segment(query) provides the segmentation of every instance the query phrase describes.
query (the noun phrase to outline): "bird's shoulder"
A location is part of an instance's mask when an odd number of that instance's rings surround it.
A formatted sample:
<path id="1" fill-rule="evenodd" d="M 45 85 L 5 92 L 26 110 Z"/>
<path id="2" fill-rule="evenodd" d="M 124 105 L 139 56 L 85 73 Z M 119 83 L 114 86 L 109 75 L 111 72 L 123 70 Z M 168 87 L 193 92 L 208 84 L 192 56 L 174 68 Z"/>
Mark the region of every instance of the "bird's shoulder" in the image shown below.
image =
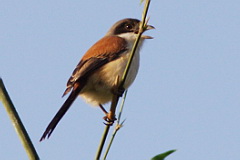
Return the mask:
<path id="1" fill-rule="evenodd" d="M 86 60 L 92 57 L 107 56 L 114 54 L 116 54 L 127 48 L 127 41 L 123 38 L 116 36 L 105 36 L 94 44 L 85 54 L 82 58 L 82 61 Z"/>

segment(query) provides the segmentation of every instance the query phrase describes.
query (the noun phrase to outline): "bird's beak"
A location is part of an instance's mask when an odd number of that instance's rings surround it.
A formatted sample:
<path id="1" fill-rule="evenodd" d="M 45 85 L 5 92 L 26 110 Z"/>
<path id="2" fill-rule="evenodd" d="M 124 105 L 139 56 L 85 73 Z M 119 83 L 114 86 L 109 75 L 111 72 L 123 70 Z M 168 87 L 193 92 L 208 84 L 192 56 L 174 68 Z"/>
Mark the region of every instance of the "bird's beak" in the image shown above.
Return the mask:
<path id="1" fill-rule="evenodd" d="M 147 25 L 146 30 L 145 31 L 153 29 L 155 29 L 155 27 L 151 25 Z M 153 37 L 145 35 L 140 36 L 144 39 L 153 39 Z"/>

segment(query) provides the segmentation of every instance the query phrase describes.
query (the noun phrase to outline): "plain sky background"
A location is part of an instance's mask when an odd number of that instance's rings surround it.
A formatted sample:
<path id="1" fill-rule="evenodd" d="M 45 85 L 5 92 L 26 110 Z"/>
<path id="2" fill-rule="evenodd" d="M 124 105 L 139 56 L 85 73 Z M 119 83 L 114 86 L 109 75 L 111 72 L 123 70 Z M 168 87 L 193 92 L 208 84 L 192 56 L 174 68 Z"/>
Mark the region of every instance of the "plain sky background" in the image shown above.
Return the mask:
<path id="1" fill-rule="evenodd" d="M 173 149 L 178 150 L 168 157 L 169 160 L 228 160 L 240 160 L 240 0 L 183 0 L 153 0 L 149 10 L 150 19 L 149 24 L 154 25 L 157 29 L 146 33 L 156 38 L 146 42 L 141 52 L 141 65 L 137 79 L 129 90 L 123 116 L 126 121 L 124 127 L 119 131 L 108 156 L 108 160 L 147 160 L 160 153 Z M 61 98 L 67 81 L 73 70 L 86 50 L 94 43 L 101 38 L 116 21 L 129 17 L 140 19 L 144 5 L 139 5 L 139 1 L 128 0 L 116 1 L 103 0 L 99 1 L 87 1 L 73 0 L 69 1 L 57 0 L 0 0 L 0 75 L 3 79 L 18 112 L 32 140 L 41 159 L 46 160 L 66 160 L 93 159 L 95 155 L 104 127 L 102 118 L 103 114 L 98 108 L 90 107 L 81 98 L 77 99 L 55 130 L 49 140 L 40 143 L 39 139 L 46 127 L 66 98 Z M 0 105 L 0 160 L 20 160 L 28 159 L 22 146 L 2 105 Z"/>

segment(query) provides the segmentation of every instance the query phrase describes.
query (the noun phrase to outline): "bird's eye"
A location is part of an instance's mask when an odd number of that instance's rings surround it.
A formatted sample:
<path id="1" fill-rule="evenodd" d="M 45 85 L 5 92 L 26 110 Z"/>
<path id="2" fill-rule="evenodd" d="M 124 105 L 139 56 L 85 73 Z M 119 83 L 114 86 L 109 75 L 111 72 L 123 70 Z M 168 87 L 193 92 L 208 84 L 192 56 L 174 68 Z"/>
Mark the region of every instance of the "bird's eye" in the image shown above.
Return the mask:
<path id="1" fill-rule="evenodd" d="M 125 29 L 130 30 L 134 27 L 130 24 L 125 24 Z"/>

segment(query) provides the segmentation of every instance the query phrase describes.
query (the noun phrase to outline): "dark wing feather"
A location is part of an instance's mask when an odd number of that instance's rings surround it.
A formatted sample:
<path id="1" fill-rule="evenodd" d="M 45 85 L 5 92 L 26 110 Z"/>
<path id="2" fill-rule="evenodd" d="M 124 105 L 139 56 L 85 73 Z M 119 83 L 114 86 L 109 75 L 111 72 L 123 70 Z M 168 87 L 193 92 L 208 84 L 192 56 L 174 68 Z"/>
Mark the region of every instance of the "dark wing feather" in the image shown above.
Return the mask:
<path id="1" fill-rule="evenodd" d="M 85 61 L 80 61 L 80 62 L 77 66 L 73 72 L 71 77 L 69 79 L 67 83 L 67 87 L 63 95 L 64 96 L 69 92 L 70 92 L 72 88 L 75 83 L 76 82 L 80 82 L 84 80 L 82 79 L 86 80 L 87 77 L 93 73 L 94 73 L 94 71 L 102 66 L 108 62 L 108 59 L 105 57 L 100 58 L 96 57 L 93 57 Z"/>

